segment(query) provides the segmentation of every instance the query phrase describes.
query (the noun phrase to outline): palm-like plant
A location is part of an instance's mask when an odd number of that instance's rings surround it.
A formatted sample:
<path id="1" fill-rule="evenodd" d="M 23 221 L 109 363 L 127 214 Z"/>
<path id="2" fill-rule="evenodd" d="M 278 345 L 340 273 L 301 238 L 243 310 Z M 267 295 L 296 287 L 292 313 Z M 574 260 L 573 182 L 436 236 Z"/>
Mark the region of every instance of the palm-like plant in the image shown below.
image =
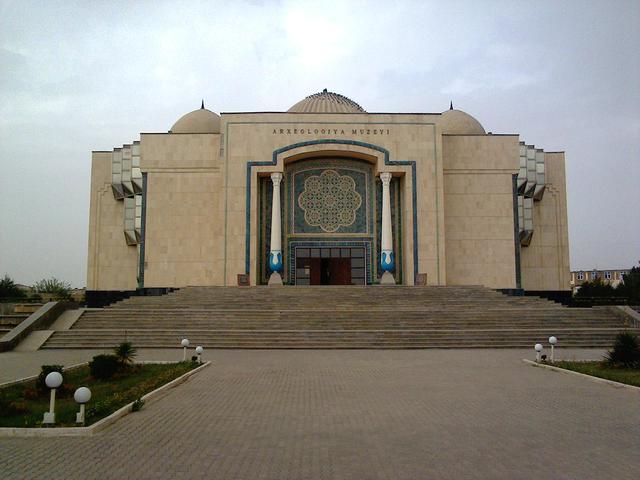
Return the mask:
<path id="1" fill-rule="evenodd" d="M 137 350 L 133 346 L 131 342 L 123 342 L 114 349 L 114 354 L 118 359 L 118 360 L 123 366 L 132 364 L 134 359 L 137 354 Z"/>
<path id="2" fill-rule="evenodd" d="M 636 366 L 640 366 L 640 342 L 637 336 L 630 332 L 622 332 L 617 335 L 612 349 L 605 356 L 605 361 L 612 366 L 620 366 L 629 368 Z"/>

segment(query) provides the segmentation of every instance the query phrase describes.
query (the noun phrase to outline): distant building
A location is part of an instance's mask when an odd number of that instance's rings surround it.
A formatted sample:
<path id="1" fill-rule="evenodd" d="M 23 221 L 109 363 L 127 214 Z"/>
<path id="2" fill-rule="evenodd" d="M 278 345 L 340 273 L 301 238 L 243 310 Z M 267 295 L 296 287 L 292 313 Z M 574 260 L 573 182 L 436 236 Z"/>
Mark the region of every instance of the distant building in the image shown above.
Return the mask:
<path id="1" fill-rule="evenodd" d="M 583 270 L 571 271 L 571 278 L 570 282 L 572 290 L 574 293 L 578 291 L 581 285 L 585 282 L 593 282 L 599 279 L 605 284 L 608 284 L 616 288 L 622 280 L 625 274 L 629 273 L 629 269 L 612 269 L 600 270 L 594 269 L 592 270 Z"/>

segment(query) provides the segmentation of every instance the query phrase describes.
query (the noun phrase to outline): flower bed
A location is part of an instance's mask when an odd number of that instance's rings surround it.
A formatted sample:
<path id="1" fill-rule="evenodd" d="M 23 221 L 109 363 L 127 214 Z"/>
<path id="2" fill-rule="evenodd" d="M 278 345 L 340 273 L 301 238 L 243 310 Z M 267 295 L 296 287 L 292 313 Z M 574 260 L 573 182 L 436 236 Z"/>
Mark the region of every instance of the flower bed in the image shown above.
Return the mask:
<path id="1" fill-rule="evenodd" d="M 91 377 L 89 367 L 83 366 L 63 373 L 64 383 L 56 392 L 56 426 L 76 426 L 75 417 L 79 407 L 73 398 L 74 391 L 81 386 L 86 386 L 92 391 L 92 398 L 86 406 L 86 426 L 90 425 L 109 415 L 125 405 L 135 401 L 144 395 L 194 369 L 199 366 L 195 361 L 163 364 L 135 364 L 128 366 L 108 380 L 98 380 Z M 38 427 L 42 425 L 43 413 L 49 410 L 49 392 L 38 388 L 38 380 L 34 379 L 0 389 L 0 427 Z"/>

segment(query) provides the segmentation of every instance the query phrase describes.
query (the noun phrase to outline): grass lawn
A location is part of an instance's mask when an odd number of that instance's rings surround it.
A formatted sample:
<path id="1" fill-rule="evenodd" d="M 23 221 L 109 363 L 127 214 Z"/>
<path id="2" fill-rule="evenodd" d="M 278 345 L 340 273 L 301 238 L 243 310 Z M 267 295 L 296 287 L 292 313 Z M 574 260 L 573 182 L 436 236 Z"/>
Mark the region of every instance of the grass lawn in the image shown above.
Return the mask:
<path id="1" fill-rule="evenodd" d="M 63 386 L 56 392 L 56 426 L 75 426 L 75 416 L 80 406 L 73 400 L 73 394 L 78 387 L 83 386 L 89 387 L 93 395 L 86 407 L 86 426 L 90 425 L 114 412 L 123 406 L 135 400 L 191 370 L 199 366 L 194 361 L 170 364 L 147 364 L 130 366 L 128 371 L 117 374 L 109 380 L 96 380 L 90 376 L 89 367 L 85 366 L 63 373 Z M 0 427 L 40 427 L 44 414 L 49 408 L 50 392 L 38 393 L 35 380 L 0 389 Z"/>
<path id="2" fill-rule="evenodd" d="M 560 361 L 552 365 L 562 368 L 593 376 L 626 384 L 640 387 L 640 368 L 628 368 L 610 367 L 600 362 L 595 361 L 589 362 L 582 362 Z"/>

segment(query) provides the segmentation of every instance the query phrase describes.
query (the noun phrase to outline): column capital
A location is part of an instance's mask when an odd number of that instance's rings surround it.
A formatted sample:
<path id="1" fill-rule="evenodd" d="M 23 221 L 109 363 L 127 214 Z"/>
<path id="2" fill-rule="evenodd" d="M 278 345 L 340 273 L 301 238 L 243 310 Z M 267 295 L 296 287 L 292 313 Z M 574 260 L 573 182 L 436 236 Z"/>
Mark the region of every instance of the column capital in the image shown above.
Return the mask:
<path id="1" fill-rule="evenodd" d="M 281 172 L 275 172 L 271 173 L 270 177 L 274 186 L 279 186 L 281 181 L 282 181 L 283 175 L 283 173 Z"/>
<path id="2" fill-rule="evenodd" d="M 390 172 L 381 172 L 379 175 L 382 182 L 384 186 L 388 186 L 390 183 L 392 177 L 392 173 Z"/>

